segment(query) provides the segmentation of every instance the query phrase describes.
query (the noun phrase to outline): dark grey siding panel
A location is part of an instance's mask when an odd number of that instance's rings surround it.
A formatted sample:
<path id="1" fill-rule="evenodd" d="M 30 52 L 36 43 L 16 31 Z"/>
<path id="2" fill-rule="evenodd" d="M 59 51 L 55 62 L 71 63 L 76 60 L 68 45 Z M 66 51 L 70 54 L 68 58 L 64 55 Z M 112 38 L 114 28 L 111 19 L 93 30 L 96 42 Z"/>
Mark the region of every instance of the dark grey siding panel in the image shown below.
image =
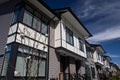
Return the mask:
<path id="1" fill-rule="evenodd" d="M 5 48 L 7 40 L 7 36 L 8 36 L 9 29 L 11 22 L 12 18 L 12 14 L 14 10 L 14 6 L 19 2 L 22 0 L 12 0 L 8 2 L 0 5 L 0 54 L 4 54 L 5 52 Z M 0 60 L 0 65 L 2 65 L 3 59 L 2 57 Z M 1 71 L 1 67 L 0 69 Z"/>

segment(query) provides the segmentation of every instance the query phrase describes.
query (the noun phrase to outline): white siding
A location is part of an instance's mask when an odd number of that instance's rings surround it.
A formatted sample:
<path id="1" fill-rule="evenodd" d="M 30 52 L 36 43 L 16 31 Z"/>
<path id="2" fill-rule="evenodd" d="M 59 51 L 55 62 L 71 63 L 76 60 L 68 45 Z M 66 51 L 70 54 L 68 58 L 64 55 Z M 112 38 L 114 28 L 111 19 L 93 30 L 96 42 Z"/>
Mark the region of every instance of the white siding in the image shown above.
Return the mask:
<path id="1" fill-rule="evenodd" d="M 15 41 L 15 34 L 13 35 L 9 37 L 8 36 L 7 43 L 8 44 Z"/>
<path id="2" fill-rule="evenodd" d="M 14 25 L 10 27 L 9 32 L 8 36 L 9 35 L 15 33 L 17 30 L 17 24 L 14 24 Z"/>
<path id="3" fill-rule="evenodd" d="M 56 28 L 55 29 L 55 47 L 57 47 L 61 46 L 61 40 L 60 29 L 60 25 L 62 24 L 58 23 Z"/>
<path id="4" fill-rule="evenodd" d="M 96 50 L 93 55 L 94 59 L 94 62 L 97 62 L 103 65 L 103 61 L 102 58 L 103 60 L 102 56 L 99 57 L 101 57 L 100 61 L 98 58 L 99 56 Z"/>

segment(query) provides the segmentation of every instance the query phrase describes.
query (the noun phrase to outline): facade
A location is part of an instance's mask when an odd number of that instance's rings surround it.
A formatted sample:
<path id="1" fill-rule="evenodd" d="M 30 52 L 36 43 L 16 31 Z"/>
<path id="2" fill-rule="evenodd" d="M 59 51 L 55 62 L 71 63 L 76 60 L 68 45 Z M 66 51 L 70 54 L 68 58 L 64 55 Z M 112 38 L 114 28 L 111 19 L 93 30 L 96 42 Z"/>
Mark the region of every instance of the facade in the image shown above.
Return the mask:
<path id="1" fill-rule="evenodd" d="M 98 80 L 97 70 L 94 60 L 94 53 L 96 49 L 95 48 L 95 47 L 90 44 L 86 41 L 86 51 L 87 55 L 86 68 L 86 80 Z"/>
<path id="2" fill-rule="evenodd" d="M 48 56 L 50 44 L 49 38 L 50 36 L 50 28 L 52 28 L 55 26 L 52 24 L 55 20 L 59 20 L 58 19 L 48 6 L 41 1 L 35 0 L 24 0 L 26 1 L 20 0 L 4 0 L 8 2 L 2 2 L 1 0 L 0 9 L 0 20 L 2 28 L 0 30 L 0 39 L 1 37 L 0 44 L 0 50 L 1 54 L 4 54 L 4 58 L 2 67 L 1 72 L 1 78 L 5 79 L 6 80 L 11 80 L 30 79 L 45 80 L 49 77 L 47 76 L 48 74 Z"/>
<path id="3" fill-rule="evenodd" d="M 42 0 L 1 0 L 0 3 L 0 23 L 1 21 L 0 27 L 1 25 L 0 34 L 0 69 L 1 73 L 0 74 L 0 79 L 5 80 L 19 80 L 23 79 L 28 80 L 28 79 L 33 80 L 56 80 L 54 79 L 61 80 L 84 80 L 82 79 L 89 80 L 102 80 L 103 74 L 103 68 L 106 69 L 110 69 L 111 72 L 116 70 L 112 65 L 110 66 L 108 65 L 109 61 L 108 58 L 104 57 L 104 60 L 102 54 L 105 52 L 103 48 L 99 45 L 89 44 L 85 39 L 91 36 L 89 32 L 79 20 L 75 15 L 70 8 L 64 8 L 53 10 L 46 5 Z"/>
<path id="4" fill-rule="evenodd" d="M 97 45 L 91 44 L 94 48 L 95 46 L 95 50 L 93 54 L 94 60 L 96 66 L 97 72 L 97 76 L 98 80 L 104 80 L 103 67 L 104 66 L 103 61 L 103 55 L 105 52 L 105 51 L 102 47 L 101 45 Z"/>
<path id="5" fill-rule="evenodd" d="M 110 62 L 111 58 L 108 56 L 104 55 L 103 58 L 103 64 L 104 64 L 103 68 L 103 72 L 105 76 L 105 78 L 111 77 L 110 76 Z"/>
<path id="6" fill-rule="evenodd" d="M 85 73 L 85 62 L 87 57 L 86 52 L 85 41 L 85 37 L 88 37 L 92 35 L 86 30 L 86 29 L 80 22 L 71 10 L 70 8 L 64 8 L 60 9 L 54 10 L 56 14 L 57 14 L 60 19 L 56 24 L 56 26 L 54 30 L 55 33 L 53 37 L 56 39 L 53 41 L 55 49 L 55 52 L 51 52 L 49 55 L 49 79 L 55 78 L 59 78 L 61 80 L 65 80 L 76 79 L 83 78 Z"/>
<path id="7" fill-rule="evenodd" d="M 110 76 L 117 76 L 117 75 L 120 70 L 120 68 L 118 67 L 119 66 L 114 63 L 110 62 Z"/>

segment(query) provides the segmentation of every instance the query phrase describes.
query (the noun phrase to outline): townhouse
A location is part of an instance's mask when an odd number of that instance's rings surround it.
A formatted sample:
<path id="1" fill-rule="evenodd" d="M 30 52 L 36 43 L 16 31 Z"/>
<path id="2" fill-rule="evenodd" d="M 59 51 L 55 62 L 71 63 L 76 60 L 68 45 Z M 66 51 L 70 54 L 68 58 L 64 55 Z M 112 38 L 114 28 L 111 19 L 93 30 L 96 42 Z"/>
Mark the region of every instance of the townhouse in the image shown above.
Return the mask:
<path id="1" fill-rule="evenodd" d="M 85 38 L 91 36 L 91 35 L 88 31 L 81 23 L 75 15 L 70 8 L 62 8 L 60 9 L 54 10 L 56 14 L 57 14 L 60 19 L 57 23 L 56 27 L 55 28 L 55 36 L 54 34 L 55 40 L 55 52 L 51 54 L 50 52 L 49 56 L 49 69 L 50 79 L 51 77 L 55 78 L 54 77 L 60 78 L 60 80 L 66 80 L 75 79 L 77 75 L 80 79 L 82 75 L 83 77 L 85 73 L 85 61 L 87 56 L 86 55 Z"/>
<path id="2" fill-rule="evenodd" d="M 20 0 L 4 0 L 6 1 L 1 1 L 0 8 L 0 16 L 1 26 L 2 26 L 0 30 L 1 34 L 0 35 L 1 38 L 0 43 L 1 44 L 0 51 L 4 56 L 4 60 L 2 59 L 1 58 L 1 62 L 3 61 L 1 72 L 1 78 L 9 80 L 28 79 L 32 79 L 45 80 L 58 78 L 61 80 L 76 78 L 76 74 L 80 79 L 84 76 L 85 72 L 85 61 L 87 57 L 86 55 L 85 38 L 91 36 L 91 35 L 88 31 L 81 23 L 75 15 L 70 8 L 66 8 L 62 9 L 54 10 L 54 13 L 43 1 L 37 0 L 24 0 L 26 1 Z"/>
<path id="3" fill-rule="evenodd" d="M 111 60 L 110 56 L 108 56 L 104 55 L 103 58 L 103 62 L 104 66 L 103 67 L 103 71 L 105 78 L 111 77 L 110 76 L 110 60 Z"/>
<path id="4" fill-rule="evenodd" d="M 79 20 L 70 8 L 62 8 L 53 10 L 49 7 L 41 0 L 3 0 L 5 1 L 0 1 L 0 23 L 1 21 L 0 27 L 1 25 L 0 34 L 0 52 L 1 56 L 0 61 L 0 69 L 1 71 L 0 78 L 6 80 L 18 80 L 23 79 L 28 80 L 26 79 L 37 80 L 52 80 L 56 79 L 63 80 L 70 80 L 74 79 L 77 80 L 81 79 L 92 80 L 99 80 L 97 79 L 103 80 L 101 79 L 101 75 L 103 72 L 102 67 L 104 66 L 108 68 L 109 68 L 108 63 L 108 58 L 104 58 L 105 65 L 104 63 L 103 65 L 103 58 L 102 54 L 105 53 L 104 49 L 99 45 L 89 44 L 84 40 L 92 35 L 90 33 Z"/>
<path id="5" fill-rule="evenodd" d="M 103 63 L 103 55 L 105 52 L 105 51 L 102 47 L 101 45 L 91 44 L 94 48 L 95 46 L 95 52 L 94 50 L 93 56 L 96 67 L 97 71 L 97 76 L 98 80 L 104 80 L 103 67 L 104 66 Z"/>
<path id="6" fill-rule="evenodd" d="M 98 77 L 96 65 L 94 60 L 95 58 L 94 57 L 96 56 L 93 56 L 97 53 L 95 53 L 96 49 L 95 47 L 86 41 L 86 47 L 87 59 L 85 69 L 86 67 L 86 80 L 98 80 Z"/>
<path id="7" fill-rule="evenodd" d="M 120 74 L 120 69 L 118 65 L 112 62 L 110 62 L 110 76 L 117 76 L 118 74 L 119 72 Z"/>
<path id="8" fill-rule="evenodd" d="M 53 22 L 57 20 L 58 20 L 58 18 L 54 13 L 43 1 L 39 0 L 3 0 L 5 1 L 0 1 L 0 23 L 1 21 L 0 27 L 1 25 L 0 34 L 0 54 L 4 54 L 4 58 L 2 67 L 1 72 L 1 79 L 10 80 L 31 79 L 31 80 L 35 79 L 40 80 L 47 80 L 48 78 L 48 71 L 49 60 L 48 56 L 50 52 L 49 48 L 50 46 L 50 35 L 52 35 L 52 33 L 50 31 L 54 26 Z"/>

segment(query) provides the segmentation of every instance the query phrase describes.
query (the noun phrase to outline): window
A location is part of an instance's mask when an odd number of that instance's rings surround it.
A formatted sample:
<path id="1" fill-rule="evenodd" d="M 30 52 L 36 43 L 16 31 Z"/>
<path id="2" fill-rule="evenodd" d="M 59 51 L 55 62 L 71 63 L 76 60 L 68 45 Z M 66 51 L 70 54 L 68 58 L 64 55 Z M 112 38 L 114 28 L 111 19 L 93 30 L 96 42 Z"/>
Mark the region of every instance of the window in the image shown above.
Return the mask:
<path id="1" fill-rule="evenodd" d="M 43 76 L 44 78 L 45 74 L 45 71 L 46 67 L 45 66 L 46 62 L 45 59 L 39 58 L 41 57 L 37 58 L 34 56 L 33 57 L 31 56 L 19 54 L 17 57 L 17 59 L 15 73 L 14 75 L 17 76 L 27 76 L 25 75 L 29 76 L 33 76 L 33 77 L 38 75 L 39 76 Z"/>
<path id="2" fill-rule="evenodd" d="M 26 10 L 25 9 L 24 16 L 23 16 L 23 23 L 24 23 L 29 26 L 32 27 L 34 29 L 42 33 L 42 34 L 44 34 L 44 35 L 48 33 L 48 26 L 46 24 L 47 21 L 46 22 L 43 22 L 43 20 L 42 20 L 43 18 L 40 18 L 44 16 L 41 16 L 39 13 L 36 12 L 35 13 L 33 13 Z M 45 18 L 45 17 L 44 18 Z"/>
<path id="3" fill-rule="evenodd" d="M 17 76 L 27 76 L 25 75 L 35 77 L 37 76 L 42 77 L 40 76 L 45 77 L 46 67 L 46 60 L 47 56 L 46 58 L 47 53 L 42 51 L 40 51 L 36 49 L 25 46 L 20 45 L 18 49 L 19 52 L 17 58 L 15 71 L 14 75 Z"/>
<path id="4" fill-rule="evenodd" d="M 34 16 L 33 24 L 33 28 L 39 31 L 40 31 L 41 22 L 39 18 L 35 17 Z"/>
<path id="5" fill-rule="evenodd" d="M 89 58 L 93 58 L 93 55 L 91 51 L 89 50 L 87 50 L 87 57 Z"/>
<path id="6" fill-rule="evenodd" d="M 25 10 L 23 19 L 23 23 L 27 24 L 28 26 L 32 26 L 32 22 L 33 16 L 31 13 L 26 10 Z"/>
<path id="7" fill-rule="evenodd" d="M 87 57 L 90 58 L 90 51 L 87 51 Z"/>
<path id="8" fill-rule="evenodd" d="M 84 51 L 84 44 L 82 40 L 80 38 L 79 41 L 79 48 L 83 53 Z"/>
<path id="9" fill-rule="evenodd" d="M 99 52 L 98 55 L 98 60 L 101 61 L 101 56 Z"/>
<path id="10" fill-rule="evenodd" d="M 92 75 L 93 78 L 95 78 L 95 71 L 94 67 L 91 67 Z"/>
<path id="11" fill-rule="evenodd" d="M 74 45 L 73 37 L 73 33 L 70 29 L 66 27 L 66 42 L 72 45 Z"/>
<path id="12" fill-rule="evenodd" d="M 18 17 L 20 12 L 20 5 L 17 5 L 15 8 L 13 17 L 12 22 L 12 24 L 16 22 L 17 22 Z"/>
<path id="13" fill-rule="evenodd" d="M 43 34 L 47 34 L 47 25 L 44 23 L 42 23 L 41 30 L 42 35 Z"/>
<path id="14" fill-rule="evenodd" d="M 10 53 L 6 53 L 4 59 L 2 71 L 2 76 L 6 76 L 8 64 L 10 56 Z"/>
<path id="15" fill-rule="evenodd" d="M 39 76 L 45 76 L 45 63 L 46 65 L 45 60 L 40 60 L 39 63 Z"/>
<path id="16" fill-rule="evenodd" d="M 14 74 L 16 76 L 26 76 L 26 70 L 27 60 L 26 56 L 17 56 L 16 67 Z"/>
<path id="17" fill-rule="evenodd" d="M 7 45 L 6 52 L 9 51 L 11 51 L 12 45 L 11 43 L 11 45 Z"/>
<path id="18" fill-rule="evenodd" d="M 85 63 L 85 68 L 86 76 L 87 80 L 91 80 L 91 75 L 90 66 L 86 64 Z"/>

